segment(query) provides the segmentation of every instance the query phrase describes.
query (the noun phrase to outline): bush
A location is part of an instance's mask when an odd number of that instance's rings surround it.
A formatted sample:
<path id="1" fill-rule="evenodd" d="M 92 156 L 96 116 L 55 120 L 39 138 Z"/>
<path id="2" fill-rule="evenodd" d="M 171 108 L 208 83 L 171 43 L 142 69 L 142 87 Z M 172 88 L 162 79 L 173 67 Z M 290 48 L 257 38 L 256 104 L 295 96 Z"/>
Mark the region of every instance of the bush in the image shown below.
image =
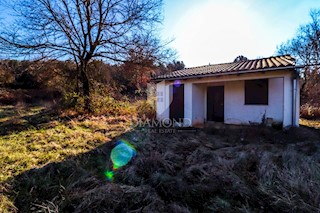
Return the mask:
<path id="1" fill-rule="evenodd" d="M 90 108 L 95 115 L 109 115 L 113 116 L 122 115 L 134 115 L 136 112 L 134 106 L 127 101 L 121 101 L 117 100 L 107 95 L 105 96 L 94 94 L 90 96 L 91 104 Z"/>
<path id="2" fill-rule="evenodd" d="M 314 106 L 307 104 L 303 105 L 302 104 L 300 111 L 300 115 L 302 118 L 311 119 L 319 119 L 320 117 L 320 106 Z"/>
<path id="3" fill-rule="evenodd" d="M 92 94 L 90 97 L 90 106 L 91 112 L 95 115 L 120 116 L 118 115 L 132 115 L 136 114 L 136 111 L 134 106 L 127 101 L 122 101 L 116 100 L 113 98 L 107 95 L 103 96 L 98 94 Z M 84 98 L 79 95 L 80 94 L 74 93 L 68 93 L 64 95 L 63 108 L 75 110 L 76 112 L 81 114 L 85 112 L 84 109 L 85 107 Z"/>
<path id="4" fill-rule="evenodd" d="M 63 108 L 72 109 L 73 109 L 78 112 L 83 112 L 84 106 L 84 98 L 79 95 L 78 93 L 74 92 L 69 92 L 71 93 L 66 93 L 63 98 Z"/>
<path id="5" fill-rule="evenodd" d="M 140 118 L 144 119 L 149 118 L 147 119 L 152 119 L 156 117 L 156 113 L 155 108 L 153 103 L 150 103 L 153 101 L 148 101 L 142 100 L 144 101 L 139 101 L 137 104 L 137 116 Z"/>
<path id="6" fill-rule="evenodd" d="M 12 84 L 13 88 L 28 89 L 39 89 L 40 85 L 39 81 L 38 83 L 36 77 L 32 74 L 26 71 L 25 71 L 18 75 L 16 76 L 14 84 L 13 85 Z"/>
<path id="7" fill-rule="evenodd" d="M 14 105 L 21 102 L 21 103 L 30 104 L 37 104 L 46 102 L 49 103 L 55 103 L 61 100 L 62 95 L 59 91 L 55 90 L 43 89 L 18 89 L 0 88 L 0 104 L 7 105 Z"/>
<path id="8" fill-rule="evenodd" d="M 130 98 L 126 96 L 119 97 L 114 89 L 107 85 L 100 84 L 95 82 L 94 85 L 94 90 L 91 91 L 90 100 L 90 108 L 91 112 L 95 115 L 118 116 L 124 115 L 137 116 L 142 119 L 151 119 L 155 118 L 156 114 L 155 107 L 155 98 L 150 98 L 150 100 L 141 100 L 137 101 L 136 99 Z M 76 92 L 65 93 L 63 100 L 63 107 L 65 108 L 74 110 L 79 113 L 84 113 L 84 98 Z"/>

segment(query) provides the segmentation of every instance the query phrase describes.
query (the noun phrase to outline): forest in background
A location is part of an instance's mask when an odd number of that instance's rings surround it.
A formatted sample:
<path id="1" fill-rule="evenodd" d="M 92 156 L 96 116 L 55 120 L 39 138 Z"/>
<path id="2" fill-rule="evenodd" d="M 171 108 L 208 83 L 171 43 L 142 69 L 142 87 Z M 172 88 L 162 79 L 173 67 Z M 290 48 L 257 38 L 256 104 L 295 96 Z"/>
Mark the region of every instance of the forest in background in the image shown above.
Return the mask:
<path id="1" fill-rule="evenodd" d="M 301 83 L 300 81 L 301 89 L 301 117 L 308 118 L 320 118 L 320 50 L 320 10 L 314 9 L 310 11 L 310 16 L 311 20 L 308 24 L 300 25 L 294 37 L 285 42 L 278 46 L 277 50 L 277 54 L 289 54 L 293 56 L 297 61 L 297 65 L 300 65 L 304 67 L 300 70 Z"/>
<path id="2" fill-rule="evenodd" d="M 74 109 L 80 112 L 83 112 L 83 99 L 79 94 L 79 88 L 76 76 L 77 74 L 75 64 L 71 61 L 61 61 L 55 60 L 39 61 L 0 60 L 0 104 L 5 105 L 30 104 L 40 104 L 45 102 L 59 105 L 65 108 Z M 131 60 L 119 65 L 113 65 L 107 64 L 102 61 L 93 61 L 89 67 L 89 76 L 91 91 L 90 99 L 92 99 L 91 103 L 92 111 L 103 114 L 106 110 L 102 108 L 110 107 L 110 101 L 117 102 L 126 101 L 133 102 L 139 100 L 147 100 L 147 94 L 148 86 L 153 75 L 163 74 L 181 69 L 185 66 L 183 61 L 175 61 L 165 64 L 156 64 L 146 58 L 145 60 L 135 61 Z"/>

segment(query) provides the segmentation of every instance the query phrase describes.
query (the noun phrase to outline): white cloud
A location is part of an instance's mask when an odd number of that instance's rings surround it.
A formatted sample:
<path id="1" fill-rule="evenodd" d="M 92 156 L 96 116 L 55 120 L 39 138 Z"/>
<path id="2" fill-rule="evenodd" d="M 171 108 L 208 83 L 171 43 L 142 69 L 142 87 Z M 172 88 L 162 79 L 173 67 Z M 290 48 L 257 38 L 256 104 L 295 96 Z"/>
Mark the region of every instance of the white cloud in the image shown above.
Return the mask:
<path id="1" fill-rule="evenodd" d="M 236 56 L 241 54 L 249 56 L 254 55 L 259 55 L 259 49 L 263 48 L 259 39 L 260 34 L 256 32 L 258 27 L 255 21 L 250 15 L 245 5 L 239 4 L 220 4 L 208 3 L 188 11 L 181 17 L 175 30 L 176 39 L 173 45 L 177 48 L 180 54 L 180 58 L 186 62 L 188 66 L 204 65 L 210 63 L 215 63 L 232 61 Z"/>

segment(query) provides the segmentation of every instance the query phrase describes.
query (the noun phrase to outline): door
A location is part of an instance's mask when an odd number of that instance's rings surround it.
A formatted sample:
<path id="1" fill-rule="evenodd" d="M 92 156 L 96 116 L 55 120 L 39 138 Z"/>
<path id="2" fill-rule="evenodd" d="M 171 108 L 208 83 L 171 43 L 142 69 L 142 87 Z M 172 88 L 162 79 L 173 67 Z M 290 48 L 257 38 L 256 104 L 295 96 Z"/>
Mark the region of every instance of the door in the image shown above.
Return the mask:
<path id="1" fill-rule="evenodd" d="M 224 86 L 211 86 L 213 87 L 208 87 L 207 92 L 207 120 L 209 121 L 224 122 Z"/>
<path id="2" fill-rule="evenodd" d="M 182 84 L 178 84 L 180 85 L 173 85 L 172 101 L 170 105 L 170 119 L 174 119 L 178 121 L 179 120 L 177 119 L 184 118 L 184 85 Z"/>

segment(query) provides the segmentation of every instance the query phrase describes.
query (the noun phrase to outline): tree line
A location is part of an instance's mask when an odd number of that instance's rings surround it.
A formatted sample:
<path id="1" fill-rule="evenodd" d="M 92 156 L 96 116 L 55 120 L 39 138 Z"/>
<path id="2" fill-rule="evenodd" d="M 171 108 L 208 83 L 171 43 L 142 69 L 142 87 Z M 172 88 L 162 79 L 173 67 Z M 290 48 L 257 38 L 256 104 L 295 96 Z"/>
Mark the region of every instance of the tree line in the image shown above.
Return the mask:
<path id="1" fill-rule="evenodd" d="M 297 31 L 294 37 L 283 43 L 277 48 L 277 54 L 289 54 L 297 59 L 297 64 L 305 66 L 301 71 L 301 78 L 302 82 L 301 93 L 301 98 L 302 104 L 307 104 L 314 105 L 320 107 L 320 54 L 320 10 L 312 9 L 310 13 L 311 22 L 300 26 Z"/>
<path id="2" fill-rule="evenodd" d="M 72 90 L 85 99 L 85 105 L 89 110 L 90 102 L 90 93 L 96 89 L 97 85 L 101 83 L 112 86 L 117 93 L 130 94 L 142 94 L 152 75 L 167 72 L 185 67 L 183 62 L 172 61 L 176 53 L 167 45 L 171 42 L 162 40 L 158 33 L 163 17 L 163 0 L 157 0 L 21 0 L 4 0 L 8 9 L 10 7 L 13 15 L 8 18 L 13 21 L 2 20 L 0 34 L 0 58 L 7 58 L 24 59 L 24 61 L 2 60 L 0 69 L 1 75 L 0 80 L 2 85 L 10 85 L 10 87 L 62 87 L 66 90 Z M 295 57 L 300 64 L 307 65 L 302 74 L 302 103 L 309 103 L 320 106 L 320 82 L 319 78 L 320 50 L 320 10 L 312 10 L 310 14 L 311 22 L 300 26 L 295 36 L 277 48 L 277 54 L 290 54 Z M 244 56 L 239 56 L 235 61 L 247 60 Z"/>
<path id="3" fill-rule="evenodd" d="M 26 89 L 49 90 L 60 94 L 61 96 L 66 93 L 75 92 L 80 91 L 77 75 L 77 65 L 72 61 L 49 60 L 33 61 L 26 60 L 22 61 L 14 60 L 0 60 L 0 85 L 2 88 L 21 89 Z M 176 70 L 183 69 L 185 65 L 182 61 L 173 61 L 165 64 L 161 63 L 156 64 L 149 59 L 140 59 L 133 57 L 129 60 L 120 64 L 109 64 L 99 60 L 93 60 L 88 66 L 88 79 L 90 86 L 93 90 L 97 85 L 110 89 L 108 90 L 114 97 L 129 96 L 138 96 L 142 97 L 146 96 L 147 87 L 153 75 L 163 74 L 171 72 Z"/>
<path id="4" fill-rule="evenodd" d="M 129 86 L 139 89 L 147 78 L 142 72 L 150 73 L 152 69 L 148 70 L 144 67 L 151 67 L 155 64 L 159 65 L 165 61 L 171 60 L 174 55 L 174 51 L 167 47 L 168 42 L 162 41 L 157 33 L 160 24 L 163 18 L 162 14 L 163 0 L 157 0 L 43 0 L 14 0 L 6 2 L 13 12 L 13 22 L 9 24 L 2 22 L 2 28 L 0 32 L 0 53 L 10 58 L 26 56 L 34 60 L 56 60 L 71 61 L 73 67 L 72 72 L 66 74 L 74 79 L 76 83 L 76 92 L 85 99 L 85 106 L 89 111 L 90 101 L 90 95 L 93 85 L 89 79 L 98 74 L 93 67 L 97 66 L 101 69 L 117 69 L 124 66 L 129 69 L 116 78 L 129 81 Z M 136 70 L 133 77 L 133 81 L 122 76 L 129 75 L 130 70 Z M 104 62 L 99 64 L 99 60 Z M 141 66 L 142 61 L 144 70 Z"/>

